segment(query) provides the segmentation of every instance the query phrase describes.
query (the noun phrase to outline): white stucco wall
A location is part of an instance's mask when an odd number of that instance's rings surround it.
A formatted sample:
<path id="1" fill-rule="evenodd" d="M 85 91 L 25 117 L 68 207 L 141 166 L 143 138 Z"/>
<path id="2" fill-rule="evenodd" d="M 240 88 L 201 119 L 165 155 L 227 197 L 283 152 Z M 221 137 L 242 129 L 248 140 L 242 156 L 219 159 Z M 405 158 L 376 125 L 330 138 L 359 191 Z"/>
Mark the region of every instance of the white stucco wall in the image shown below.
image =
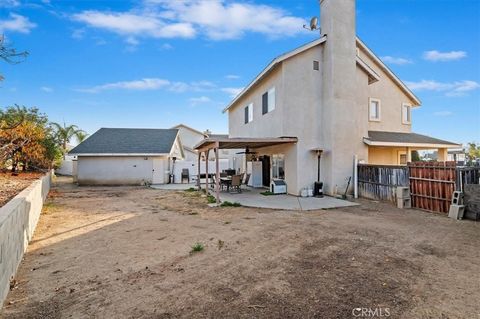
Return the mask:
<path id="1" fill-rule="evenodd" d="M 78 183 L 81 185 L 140 185 L 145 182 L 152 183 L 153 169 L 153 157 L 119 156 L 106 156 L 102 157 L 86 156 L 78 156 L 77 169 Z M 168 162 L 166 156 L 160 159 L 164 162 L 163 168 L 168 170 Z"/>
<path id="2" fill-rule="evenodd" d="M 3 303 L 8 293 L 10 280 L 15 274 L 29 243 L 33 236 L 41 211 L 43 204 L 50 189 L 52 172 L 33 183 L 6 204 L 0 208 L 0 308 Z"/>

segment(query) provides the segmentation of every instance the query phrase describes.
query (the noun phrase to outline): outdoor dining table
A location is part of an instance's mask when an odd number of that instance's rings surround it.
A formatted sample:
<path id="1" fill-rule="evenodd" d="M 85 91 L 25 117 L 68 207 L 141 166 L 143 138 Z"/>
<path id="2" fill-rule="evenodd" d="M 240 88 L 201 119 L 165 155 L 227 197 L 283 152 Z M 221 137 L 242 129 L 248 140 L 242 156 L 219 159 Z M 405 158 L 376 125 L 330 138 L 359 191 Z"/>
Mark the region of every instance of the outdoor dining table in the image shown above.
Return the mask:
<path id="1" fill-rule="evenodd" d="M 220 179 L 220 183 L 227 186 L 227 192 L 228 192 L 232 182 L 232 177 L 221 177 Z"/>

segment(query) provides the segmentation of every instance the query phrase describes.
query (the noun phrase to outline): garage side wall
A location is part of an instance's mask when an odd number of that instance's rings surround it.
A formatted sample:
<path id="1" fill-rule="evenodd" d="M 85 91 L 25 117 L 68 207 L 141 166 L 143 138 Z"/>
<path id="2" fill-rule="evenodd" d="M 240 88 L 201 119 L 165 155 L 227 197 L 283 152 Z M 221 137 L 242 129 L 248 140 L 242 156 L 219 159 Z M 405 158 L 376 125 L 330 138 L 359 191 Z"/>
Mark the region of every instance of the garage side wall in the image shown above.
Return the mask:
<path id="1" fill-rule="evenodd" d="M 126 157 L 113 157 L 96 157 L 82 156 L 78 158 L 77 166 L 78 182 L 81 185 L 140 185 L 146 182 L 152 183 L 153 157 L 142 157 L 138 156 Z M 167 158 L 160 158 L 165 161 L 164 167 L 168 167 Z"/>

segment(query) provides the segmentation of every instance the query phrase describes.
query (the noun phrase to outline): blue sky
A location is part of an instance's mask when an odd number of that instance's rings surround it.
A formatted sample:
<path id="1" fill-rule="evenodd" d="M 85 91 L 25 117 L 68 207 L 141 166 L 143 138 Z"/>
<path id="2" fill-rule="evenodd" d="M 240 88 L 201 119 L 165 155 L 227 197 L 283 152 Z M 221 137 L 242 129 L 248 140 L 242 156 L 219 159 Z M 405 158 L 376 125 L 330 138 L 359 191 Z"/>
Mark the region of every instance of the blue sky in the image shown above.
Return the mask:
<path id="1" fill-rule="evenodd" d="M 0 0 L 0 31 L 15 48 L 31 52 L 25 62 L 15 65 L 0 63 L 0 72 L 6 79 L 0 83 L 0 106 L 17 104 L 38 107 L 53 120 L 76 124 L 90 133 L 101 127 L 169 127 L 182 122 L 201 130 L 208 129 L 217 132 L 227 132 L 227 116 L 220 112 L 238 90 L 245 86 L 276 56 L 314 39 L 319 35 L 302 29 L 302 24 L 319 11 L 317 0 L 293 1 L 248 1 L 196 0 L 176 1 L 156 0 L 134 1 L 48 1 Z M 422 107 L 413 111 L 413 131 L 459 142 L 480 141 L 480 0 L 419 0 L 415 1 L 393 0 L 357 0 L 357 33 L 422 100 Z"/>

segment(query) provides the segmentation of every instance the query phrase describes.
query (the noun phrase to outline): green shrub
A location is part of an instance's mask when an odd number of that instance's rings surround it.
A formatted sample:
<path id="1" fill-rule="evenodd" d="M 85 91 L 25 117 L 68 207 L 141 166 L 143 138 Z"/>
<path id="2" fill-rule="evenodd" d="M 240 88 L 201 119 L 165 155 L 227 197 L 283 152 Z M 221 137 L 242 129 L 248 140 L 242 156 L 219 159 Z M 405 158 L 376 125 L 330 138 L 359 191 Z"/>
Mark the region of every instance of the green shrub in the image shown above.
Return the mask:
<path id="1" fill-rule="evenodd" d="M 204 250 L 204 245 L 202 243 L 198 243 L 198 242 L 196 243 L 192 246 L 191 253 L 200 252 Z"/>
<path id="2" fill-rule="evenodd" d="M 191 188 L 186 189 L 185 192 L 195 192 L 198 190 L 193 187 L 189 187 Z"/>
<path id="3" fill-rule="evenodd" d="M 208 195 L 207 198 L 208 203 L 216 203 L 216 198 L 214 196 L 210 195 Z"/>
<path id="4" fill-rule="evenodd" d="M 232 202 L 234 203 L 227 201 L 223 202 L 222 201 L 221 207 L 239 207 L 243 206 L 241 204 L 237 202 Z"/>

